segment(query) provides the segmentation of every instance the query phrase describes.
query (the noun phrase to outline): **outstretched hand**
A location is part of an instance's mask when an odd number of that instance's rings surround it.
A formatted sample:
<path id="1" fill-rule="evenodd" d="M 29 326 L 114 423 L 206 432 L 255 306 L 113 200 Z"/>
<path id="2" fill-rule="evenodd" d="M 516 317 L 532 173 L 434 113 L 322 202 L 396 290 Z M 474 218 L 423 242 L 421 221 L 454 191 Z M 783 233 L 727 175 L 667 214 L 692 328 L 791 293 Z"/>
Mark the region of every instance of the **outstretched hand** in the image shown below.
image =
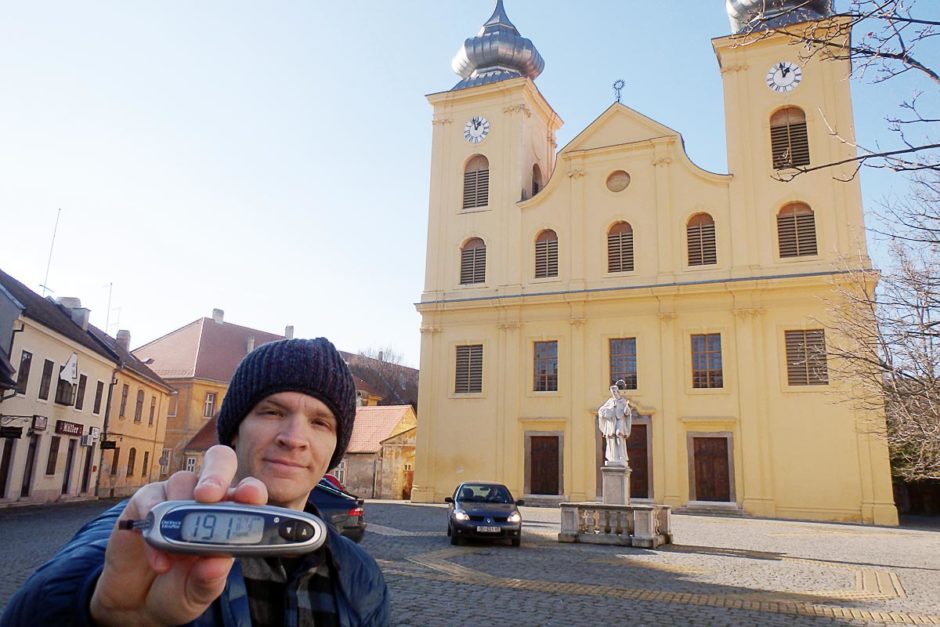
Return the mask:
<path id="1" fill-rule="evenodd" d="M 118 529 L 117 524 L 110 537 L 106 551 L 104 568 L 98 580 L 90 605 L 91 616 L 99 625 L 174 625 L 188 623 L 200 616 L 222 592 L 234 560 L 230 557 L 207 557 L 173 554 L 157 550 L 147 544 L 139 532 Z M 156 504 L 169 500 L 194 500 L 204 503 L 212 503 L 228 500 L 255 505 L 264 505 L 268 498 L 266 486 L 257 479 L 249 477 L 232 486 L 237 468 L 235 451 L 227 446 L 216 445 L 206 452 L 203 469 L 199 475 L 186 471 L 176 472 L 165 481 L 149 484 L 136 492 L 121 515 L 120 520 L 142 520 Z"/>

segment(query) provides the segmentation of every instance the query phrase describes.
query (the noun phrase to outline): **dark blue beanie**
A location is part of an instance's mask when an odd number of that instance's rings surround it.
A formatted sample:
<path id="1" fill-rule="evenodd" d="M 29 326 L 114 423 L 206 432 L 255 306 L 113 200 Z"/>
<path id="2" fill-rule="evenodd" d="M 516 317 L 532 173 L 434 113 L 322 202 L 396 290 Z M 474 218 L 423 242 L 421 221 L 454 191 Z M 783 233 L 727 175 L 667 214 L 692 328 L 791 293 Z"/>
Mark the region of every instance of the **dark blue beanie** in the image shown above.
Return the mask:
<path id="1" fill-rule="evenodd" d="M 219 442 L 230 446 L 242 420 L 264 397 L 281 392 L 299 392 L 319 399 L 332 411 L 337 422 L 336 447 L 329 465 L 330 470 L 339 464 L 349 443 L 356 414 L 356 389 L 351 372 L 336 348 L 325 338 L 310 339 L 286 339 L 262 345 L 244 357 L 233 375 L 218 416 L 217 429 Z"/>

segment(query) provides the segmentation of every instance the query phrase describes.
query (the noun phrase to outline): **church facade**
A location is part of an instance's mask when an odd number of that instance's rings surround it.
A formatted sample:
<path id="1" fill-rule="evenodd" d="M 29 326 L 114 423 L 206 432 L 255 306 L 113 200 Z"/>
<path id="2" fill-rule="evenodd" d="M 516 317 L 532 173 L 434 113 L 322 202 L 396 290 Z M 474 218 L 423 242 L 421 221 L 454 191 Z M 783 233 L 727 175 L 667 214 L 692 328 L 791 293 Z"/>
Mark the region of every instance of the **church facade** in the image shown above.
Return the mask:
<path id="1" fill-rule="evenodd" d="M 635 418 L 628 446 L 632 498 L 692 510 L 730 511 L 759 516 L 897 524 L 882 413 L 860 412 L 837 398 L 849 382 L 834 376 L 826 357 L 828 308 L 847 259 L 866 249 L 859 182 L 836 181 L 832 171 L 809 172 L 785 184 L 774 177 L 793 168 L 851 158 L 852 149 L 830 135 L 829 126 L 851 137 L 853 125 L 847 63 L 804 54 L 785 37 L 755 26 L 748 1 L 728 3 L 735 34 L 713 40 L 724 84 L 729 174 L 706 172 L 690 161 L 676 132 L 618 102 L 558 151 L 554 141 L 562 120 L 534 84 L 544 64 L 531 41 L 520 36 L 499 0 L 492 18 L 459 51 L 453 66 L 463 79 L 452 90 L 428 96 L 434 112 L 425 290 L 417 307 L 422 317 L 419 422 L 412 500 L 438 503 L 464 479 L 503 481 L 518 498 L 545 503 L 598 500 L 604 452 L 595 417 L 613 382 L 623 378 Z M 829 2 L 800 3 L 796 12 L 780 1 L 780 21 L 810 28 L 834 17 Z"/>

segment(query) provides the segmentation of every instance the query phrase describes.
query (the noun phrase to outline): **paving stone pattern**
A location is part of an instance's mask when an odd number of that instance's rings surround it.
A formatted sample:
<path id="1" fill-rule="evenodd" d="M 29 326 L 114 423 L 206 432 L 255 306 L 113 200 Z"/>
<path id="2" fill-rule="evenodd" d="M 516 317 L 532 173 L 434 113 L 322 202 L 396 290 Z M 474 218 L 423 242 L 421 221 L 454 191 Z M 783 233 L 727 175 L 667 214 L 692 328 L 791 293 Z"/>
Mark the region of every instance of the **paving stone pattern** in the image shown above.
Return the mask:
<path id="1" fill-rule="evenodd" d="M 558 509 L 522 507 L 525 522 L 522 547 L 480 543 L 454 547 L 446 536 L 446 507 L 371 500 L 365 507 L 369 528 L 362 545 L 375 556 L 385 573 L 392 596 L 394 625 L 639 625 L 785 625 L 940 624 L 940 529 L 891 529 L 860 526 L 730 518 L 674 516 L 675 545 L 655 550 L 557 543 Z M 113 503 L 98 502 L 0 510 L 0 610 L 21 583 L 86 521 Z"/>

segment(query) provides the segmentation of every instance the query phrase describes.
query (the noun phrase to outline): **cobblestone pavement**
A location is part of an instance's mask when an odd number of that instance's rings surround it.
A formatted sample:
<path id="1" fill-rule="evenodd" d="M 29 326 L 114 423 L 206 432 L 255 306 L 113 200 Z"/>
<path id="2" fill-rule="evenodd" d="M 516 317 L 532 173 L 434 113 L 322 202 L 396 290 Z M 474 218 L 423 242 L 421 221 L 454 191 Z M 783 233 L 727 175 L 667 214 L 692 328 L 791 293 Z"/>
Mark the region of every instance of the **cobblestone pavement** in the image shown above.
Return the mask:
<path id="1" fill-rule="evenodd" d="M 675 545 L 654 550 L 558 543 L 558 509 L 522 507 L 525 522 L 522 548 L 482 543 L 452 547 L 446 536 L 445 506 L 370 501 L 365 508 L 369 527 L 362 545 L 378 559 L 392 592 L 394 625 L 469 625 L 506 623 L 514 625 L 721 625 L 940 624 L 940 528 L 918 530 L 733 518 L 674 516 Z M 87 503 L 0 510 L 0 611 L 24 579 L 91 517 L 110 506 L 110 502 Z"/>

